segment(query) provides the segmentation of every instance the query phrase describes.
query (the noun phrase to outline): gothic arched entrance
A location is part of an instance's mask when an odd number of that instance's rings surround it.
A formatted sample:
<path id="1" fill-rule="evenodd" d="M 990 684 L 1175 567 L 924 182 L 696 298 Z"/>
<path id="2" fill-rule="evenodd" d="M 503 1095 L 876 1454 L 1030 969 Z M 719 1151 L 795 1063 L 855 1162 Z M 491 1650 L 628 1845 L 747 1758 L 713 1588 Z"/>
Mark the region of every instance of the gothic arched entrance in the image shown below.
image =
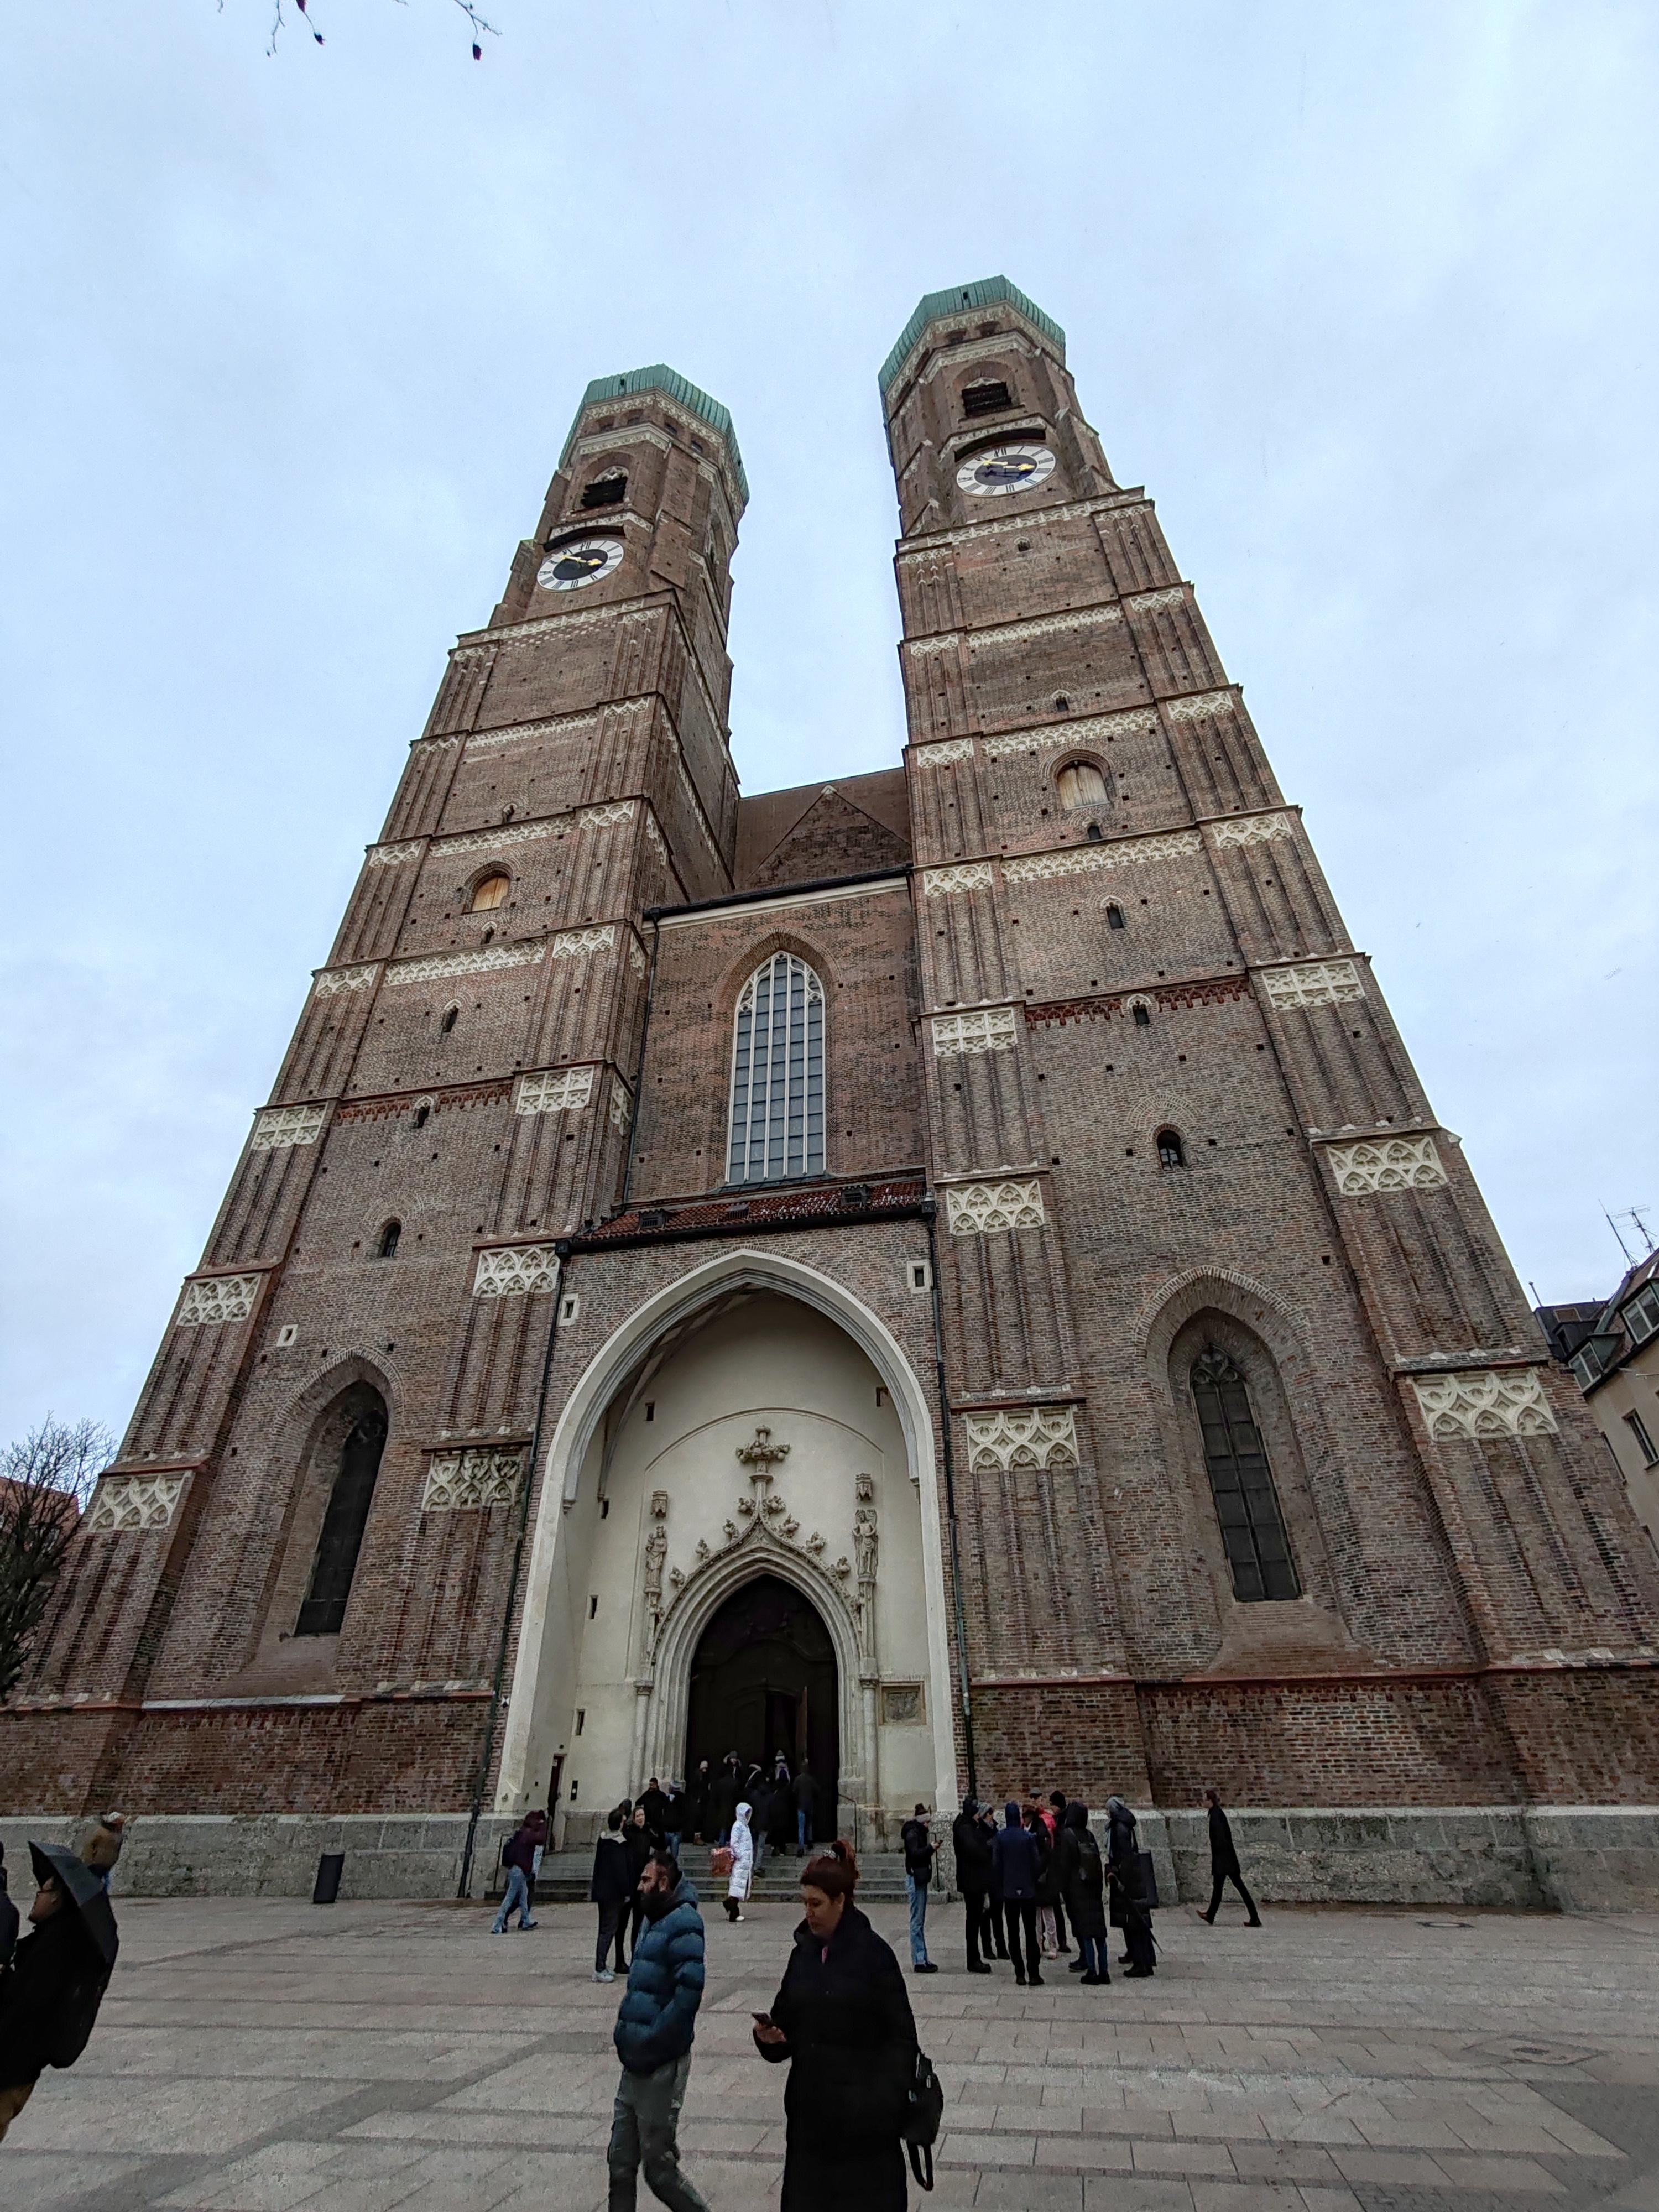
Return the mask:
<path id="1" fill-rule="evenodd" d="M 713 1771 L 730 1751 L 770 1772 L 777 1753 L 782 1752 L 793 1774 L 805 1757 L 818 1784 L 818 1828 L 826 1832 L 836 1819 L 839 1763 L 839 1685 L 834 1644 L 821 1615 L 808 1596 L 778 1576 L 763 1574 L 742 1586 L 720 1605 L 699 1638 L 690 1676 L 685 1771 L 690 1776 L 705 1758 Z"/>

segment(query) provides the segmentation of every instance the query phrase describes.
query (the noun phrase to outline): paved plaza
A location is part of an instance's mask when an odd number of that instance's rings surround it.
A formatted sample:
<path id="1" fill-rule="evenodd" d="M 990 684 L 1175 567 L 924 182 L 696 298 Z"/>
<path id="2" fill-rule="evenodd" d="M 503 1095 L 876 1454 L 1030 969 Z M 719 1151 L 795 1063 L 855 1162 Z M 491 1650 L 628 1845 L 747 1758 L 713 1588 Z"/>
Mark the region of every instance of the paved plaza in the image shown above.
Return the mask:
<path id="1" fill-rule="evenodd" d="M 937 1977 L 911 1981 L 922 2044 L 937 2062 L 948 2095 L 936 2204 L 1083 2212 L 1491 2212 L 1494 2207 L 1659 2207 L 1659 1919 L 1307 1909 L 1272 1911 L 1261 1933 L 1163 1912 L 1159 1978 L 1086 1990 L 1060 1970 L 1035 1991 L 962 1972 L 959 1907 L 935 1911 Z M 537 1931 L 494 1939 L 477 1907 L 216 1900 L 122 1902 L 123 1957 L 91 2049 L 73 2073 L 48 2075 L 0 2151 L 0 2203 L 7 2212 L 588 2212 L 605 2199 L 604 2155 L 616 2069 L 609 2033 L 622 1988 L 591 1982 L 592 1908 L 549 1905 Z M 781 2172 L 782 2078 L 753 2055 L 749 2016 L 771 2002 L 796 1916 L 781 1905 L 759 1905 L 741 1929 L 715 1918 L 682 2149 L 714 2212 L 775 2205 Z M 901 1907 L 876 1905 L 872 1916 L 903 1955 Z"/>

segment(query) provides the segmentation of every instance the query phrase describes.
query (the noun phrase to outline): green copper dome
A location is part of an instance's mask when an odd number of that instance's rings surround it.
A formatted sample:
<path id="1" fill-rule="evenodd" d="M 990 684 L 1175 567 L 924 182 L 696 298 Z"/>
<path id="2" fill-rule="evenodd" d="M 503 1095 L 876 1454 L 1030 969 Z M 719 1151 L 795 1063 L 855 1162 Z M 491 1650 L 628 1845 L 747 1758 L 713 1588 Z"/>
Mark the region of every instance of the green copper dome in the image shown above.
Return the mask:
<path id="1" fill-rule="evenodd" d="M 617 401 L 652 391 L 663 392 L 708 423 L 724 440 L 745 501 L 749 497 L 749 489 L 729 410 L 668 365 L 659 363 L 623 374 L 595 379 L 588 384 L 560 456 L 560 467 L 564 465 L 584 412 L 591 406 L 607 401 Z"/>
<path id="2" fill-rule="evenodd" d="M 1053 342 L 1064 362 L 1066 337 L 1061 327 L 1003 276 L 924 295 L 884 364 L 878 380 L 884 399 L 919 337 L 930 322 L 967 311 L 1005 303 L 1012 307 Z"/>

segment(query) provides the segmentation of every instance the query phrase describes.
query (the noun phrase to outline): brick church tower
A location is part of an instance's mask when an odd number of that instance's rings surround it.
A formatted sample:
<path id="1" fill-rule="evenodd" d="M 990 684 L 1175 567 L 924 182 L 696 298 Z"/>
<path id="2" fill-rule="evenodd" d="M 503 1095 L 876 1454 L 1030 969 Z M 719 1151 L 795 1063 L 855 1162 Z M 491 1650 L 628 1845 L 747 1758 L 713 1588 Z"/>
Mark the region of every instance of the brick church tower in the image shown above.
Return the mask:
<path id="1" fill-rule="evenodd" d="M 348 1844 L 362 1887 L 439 1890 L 477 1878 L 501 1822 L 551 1799 L 572 1846 L 617 1796 L 723 1756 L 812 1768 L 831 1821 L 881 1841 L 911 1802 L 1050 1785 L 1130 1797 L 1184 1870 L 1202 1784 L 1261 1814 L 1280 1895 L 1597 1896 L 1610 1811 L 1659 1796 L 1651 1695 L 1659 1589 L 1619 1483 L 1540 1338 L 1453 1135 L 1439 1127 L 1142 492 L 1121 489 L 1078 406 L 1058 326 L 1000 278 L 923 300 L 880 377 L 902 528 L 896 558 L 909 739 L 903 769 L 740 799 L 727 746 L 729 566 L 747 489 L 726 410 L 663 367 L 590 385 L 538 524 L 486 629 L 463 636 L 113 1467 L 100 1481 L 27 1681 L 0 1717 L 10 1809 L 54 1814 L 130 1801 L 154 1883 L 221 1879 L 213 1815 L 230 1814 L 256 1886 L 295 1887 L 322 1840 Z M 1651 1887 L 1656 1836 L 1626 1814 L 1625 1881 Z"/>

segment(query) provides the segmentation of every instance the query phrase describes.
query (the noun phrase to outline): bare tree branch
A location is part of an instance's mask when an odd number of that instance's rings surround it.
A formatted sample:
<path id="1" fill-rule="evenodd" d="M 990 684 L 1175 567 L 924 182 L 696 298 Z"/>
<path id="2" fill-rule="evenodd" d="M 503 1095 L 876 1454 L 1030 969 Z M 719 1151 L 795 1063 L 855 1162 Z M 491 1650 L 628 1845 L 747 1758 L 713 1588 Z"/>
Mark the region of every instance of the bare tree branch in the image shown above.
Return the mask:
<path id="1" fill-rule="evenodd" d="M 468 21 L 472 33 L 471 55 L 476 61 L 483 57 L 482 38 L 484 34 L 501 36 L 500 29 L 483 15 L 472 0 L 453 0 Z M 275 57 L 280 35 L 285 27 L 284 0 L 272 0 L 272 15 L 266 51 L 267 56 Z M 321 47 L 325 42 L 325 36 L 312 20 L 309 0 L 294 0 L 314 44 Z M 223 13 L 225 0 L 218 0 L 218 11 Z M 407 4 L 407 0 L 398 0 L 398 4 Z"/>
<path id="2" fill-rule="evenodd" d="M 99 1474 L 113 1455 L 116 1441 L 103 1425 L 89 1419 L 73 1424 L 57 1421 L 50 1413 L 38 1426 L 0 1452 L 0 1700 L 9 1694 L 22 1671 L 30 1639 L 44 1618 L 52 1589 L 82 1510 L 88 1503 Z"/>

